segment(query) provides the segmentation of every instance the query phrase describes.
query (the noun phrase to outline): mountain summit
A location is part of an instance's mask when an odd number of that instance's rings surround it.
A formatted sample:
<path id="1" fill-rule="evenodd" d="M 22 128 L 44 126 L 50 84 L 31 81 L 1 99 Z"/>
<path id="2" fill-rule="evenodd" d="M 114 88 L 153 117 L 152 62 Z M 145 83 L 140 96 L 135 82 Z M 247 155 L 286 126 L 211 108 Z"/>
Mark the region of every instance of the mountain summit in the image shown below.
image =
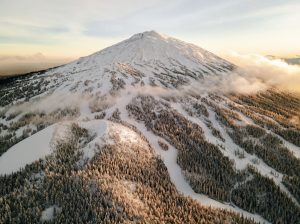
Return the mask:
<path id="1" fill-rule="evenodd" d="M 160 34 L 154 31 L 147 31 L 145 32 L 136 34 L 128 39 L 121 42 L 82 59 L 82 62 L 100 63 L 98 65 L 105 65 L 117 63 L 127 63 L 132 65 L 137 64 L 149 64 L 153 66 L 157 66 L 161 65 L 168 66 L 174 69 L 174 67 L 185 67 L 191 70 L 199 71 L 203 73 L 207 73 L 232 70 L 232 64 L 201 48 L 196 46 L 165 35 Z"/>
<path id="2" fill-rule="evenodd" d="M 171 63 L 197 69 L 201 68 L 205 70 L 205 66 L 207 66 L 214 70 L 217 68 L 222 69 L 227 69 L 231 64 L 209 52 L 201 48 L 196 46 L 165 35 L 160 34 L 154 31 L 146 31 L 148 32 L 139 33 L 134 35 L 130 38 L 110 47 L 107 48 L 89 57 L 98 56 L 99 61 L 103 61 L 105 63 L 151 63 L 159 62 L 164 64 L 171 65 Z"/>

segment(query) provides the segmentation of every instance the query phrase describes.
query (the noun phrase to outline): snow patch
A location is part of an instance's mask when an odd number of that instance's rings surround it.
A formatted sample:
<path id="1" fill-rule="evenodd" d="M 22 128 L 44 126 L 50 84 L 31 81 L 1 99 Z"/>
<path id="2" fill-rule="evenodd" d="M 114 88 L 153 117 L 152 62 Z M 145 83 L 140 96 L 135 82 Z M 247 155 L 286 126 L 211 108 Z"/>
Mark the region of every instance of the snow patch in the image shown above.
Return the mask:
<path id="1" fill-rule="evenodd" d="M 50 221 L 54 219 L 56 215 L 60 213 L 61 212 L 61 208 L 55 205 L 49 207 L 43 211 L 41 217 L 41 221 Z"/>
<path id="2" fill-rule="evenodd" d="M 95 136 L 95 138 L 90 142 L 82 149 L 83 155 L 83 160 L 90 160 L 95 156 L 96 152 L 95 145 L 102 146 L 108 139 L 108 130 L 109 122 L 102 120 L 92 120 L 94 121 L 83 122 L 79 122 L 79 126 L 88 130 L 90 134 Z"/>

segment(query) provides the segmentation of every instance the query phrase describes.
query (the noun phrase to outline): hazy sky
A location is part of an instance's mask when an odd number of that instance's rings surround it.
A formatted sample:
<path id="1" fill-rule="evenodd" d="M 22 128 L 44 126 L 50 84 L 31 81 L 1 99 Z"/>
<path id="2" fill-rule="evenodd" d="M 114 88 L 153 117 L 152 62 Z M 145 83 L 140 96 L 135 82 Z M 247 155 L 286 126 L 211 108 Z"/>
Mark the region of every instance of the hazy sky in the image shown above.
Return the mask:
<path id="1" fill-rule="evenodd" d="M 294 0 L 179 0 L 97 0 L 0 0 L 0 64 L 21 58 L 24 62 L 36 57 L 54 61 L 58 58 L 75 58 L 92 53 L 137 33 L 147 30 L 153 30 L 176 37 L 183 40 L 194 43 L 206 49 L 221 55 L 225 52 L 231 50 L 246 53 L 270 54 L 284 56 L 292 56 L 300 54 L 300 0 Z"/>

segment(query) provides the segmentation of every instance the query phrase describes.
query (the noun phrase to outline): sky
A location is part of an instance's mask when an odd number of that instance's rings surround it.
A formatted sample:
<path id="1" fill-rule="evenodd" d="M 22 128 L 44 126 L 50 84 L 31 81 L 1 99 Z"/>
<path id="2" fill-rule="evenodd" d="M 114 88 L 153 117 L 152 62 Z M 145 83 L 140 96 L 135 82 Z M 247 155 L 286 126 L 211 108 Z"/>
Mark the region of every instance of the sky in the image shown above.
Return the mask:
<path id="1" fill-rule="evenodd" d="M 300 31 L 299 27 L 300 15 L 300 0 L 294 0 L 168 0 L 53 0 L 0 0 L 0 75 L 1 68 L 11 72 L 20 67 L 20 71 L 26 67 L 32 69 L 33 64 L 44 67 L 69 61 L 93 53 L 131 36 L 136 33 L 152 30 L 175 37 L 182 40 L 193 43 L 222 56 L 231 51 L 247 54 L 254 53 L 265 55 L 274 55 L 284 57 L 300 55 Z"/>

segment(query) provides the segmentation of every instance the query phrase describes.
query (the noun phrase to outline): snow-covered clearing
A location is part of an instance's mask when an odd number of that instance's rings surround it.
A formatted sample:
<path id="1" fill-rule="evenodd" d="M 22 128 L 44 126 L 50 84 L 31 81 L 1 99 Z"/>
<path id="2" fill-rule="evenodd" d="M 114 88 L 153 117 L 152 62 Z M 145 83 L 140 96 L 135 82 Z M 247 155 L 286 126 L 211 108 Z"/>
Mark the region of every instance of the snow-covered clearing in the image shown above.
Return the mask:
<path id="1" fill-rule="evenodd" d="M 57 123 L 42 130 L 18 143 L 12 147 L 0 157 L 0 175 L 10 174 L 18 171 L 23 168 L 27 165 L 32 163 L 40 159 L 44 159 L 48 155 L 52 153 L 54 149 L 54 145 L 56 141 L 65 139 L 69 133 L 70 124 L 73 122 L 67 121 L 65 122 Z M 93 147 L 90 147 L 96 142 L 100 145 L 104 137 L 107 132 L 107 121 L 93 120 L 94 121 L 82 122 L 77 122 L 80 126 L 87 129 L 91 133 L 98 136 L 83 149 L 84 158 L 92 158 L 94 155 Z"/>
<path id="2" fill-rule="evenodd" d="M 52 125 L 18 143 L 12 147 L 0 157 L 0 175 L 10 174 L 19 170 L 27 165 L 32 163 L 37 160 L 44 158 L 52 152 L 51 144 L 52 137 L 55 129 L 55 125 Z"/>
<path id="3" fill-rule="evenodd" d="M 50 221 L 57 215 L 61 212 L 61 208 L 55 205 L 51 206 L 46 209 L 42 212 L 41 219 L 42 223 L 44 221 Z"/>
<path id="4" fill-rule="evenodd" d="M 89 131 L 90 135 L 94 136 L 95 138 L 90 142 L 83 148 L 82 147 L 83 156 L 83 160 L 88 160 L 92 159 L 95 155 L 96 151 L 95 150 L 95 144 L 97 144 L 100 146 L 103 144 L 108 137 L 108 125 L 106 121 L 102 120 L 91 120 L 93 121 L 84 122 L 80 122 L 78 123 L 80 127 L 87 129 Z"/>

